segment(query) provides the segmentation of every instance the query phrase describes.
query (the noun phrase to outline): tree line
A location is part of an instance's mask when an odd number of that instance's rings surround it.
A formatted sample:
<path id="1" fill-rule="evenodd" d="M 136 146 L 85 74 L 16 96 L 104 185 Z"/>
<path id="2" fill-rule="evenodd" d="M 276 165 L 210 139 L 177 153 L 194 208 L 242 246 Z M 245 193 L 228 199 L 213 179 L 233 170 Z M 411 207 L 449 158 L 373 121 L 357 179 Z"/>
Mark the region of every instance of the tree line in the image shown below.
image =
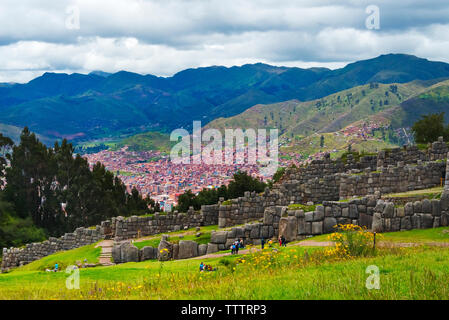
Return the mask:
<path id="1" fill-rule="evenodd" d="M 56 142 L 53 148 L 49 148 L 38 140 L 35 134 L 24 128 L 21 134 L 19 144 L 15 146 L 11 139 L 0 134 L 0 182 L 2 186 L 0 193 L 0 247 L 16 246 L 27 242 L 40 241 L 45 237 L 52 236 L 58 237 L 67 232 L 72 232 L 78 227 L 86 227 L 95 225 L 106 219 L 119 215 L 126 216 L 143 214 L 151 212 L 151 206 L 155 207 L 154 201 L 148 197 L 144 199 L 135 188 L 129 194 L 123 182 L 106 169 L 102 163 L 96 163 L 91 170 L 88 161 L 79 155 L 74 153 L 74 147 L 64 139 L 60 144 Z"/>

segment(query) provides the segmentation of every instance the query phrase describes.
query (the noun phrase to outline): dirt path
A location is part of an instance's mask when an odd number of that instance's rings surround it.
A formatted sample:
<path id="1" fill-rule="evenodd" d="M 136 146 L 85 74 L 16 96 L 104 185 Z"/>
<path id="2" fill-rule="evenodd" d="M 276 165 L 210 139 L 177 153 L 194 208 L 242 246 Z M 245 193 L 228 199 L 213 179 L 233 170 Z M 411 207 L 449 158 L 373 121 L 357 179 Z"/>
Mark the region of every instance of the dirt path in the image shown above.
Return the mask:
<path id="1" fill-rule="evenodd" d="M 307 241 L 303 241 L 291 244 L 289 246 L 295 246 L 314 247 L 324 247 L 331 246 L 334 244 L 331 242 L 321 242 L 310 240 L 305 240 Z M 225 253 L 216 253 L 204 255 L 192 258 L 193 259 L 200 259 L 215 258 L 220 257 L 227 256 L 231 255 L 230 251 Z M 250 253 L 248 248 L 243 250 L 239 250 L 239 254 L 246 254 Z M 260 251 L 262 249 L 258 248 L 255 248 L 256 251 Z M 266 249 L 269 246 L 265 246 Z"/>
<path id="2" fill-rule="evenodd" d="M 413 243 L 391 242 L 379 242 L 378 245 L 380 247 L 415 247 L 423 245 L 443 247 L 449 247 L 449 242 L 439 242 L 417 243 Z M 288 246 L 315 247 L 326 247 L 333 246 L 335 243 L 328 241 L 324 241 L 304 240 L 304 241 L 293 243 Z M 227 256 L 231 255 L 230 251 L 225 253 L 217 253 L 209 254 L 192 258 L 190 259 L 200 259 L 215 258 Z M 250 253 L 248 249 L 239 250 L 239 254 L 246 254 Z M 256 248 L 256 251 L 260 251 L 260 248 Z"/>

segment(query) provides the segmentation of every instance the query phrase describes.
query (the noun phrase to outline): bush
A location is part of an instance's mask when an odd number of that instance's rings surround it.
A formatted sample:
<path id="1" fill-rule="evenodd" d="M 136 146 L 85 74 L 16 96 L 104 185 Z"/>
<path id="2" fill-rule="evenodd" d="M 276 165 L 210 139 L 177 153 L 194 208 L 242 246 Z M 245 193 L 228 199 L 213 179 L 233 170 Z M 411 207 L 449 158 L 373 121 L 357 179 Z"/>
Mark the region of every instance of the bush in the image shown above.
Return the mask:
<path id="1" fill-rule="evenodd" d="M 343 225 L 341 224 L 333 227 L 338 229 L 339 231 L 328 236 L 329 240 L 335 241 L 335 247 L 326 250 L 326 255 L 331 256 L 335 256 L 341 258 L 346 258 L 372 255 L 375 250 L 373 246 L 374 234 L 366 230 L 366 228 L 351 224 L 347 224 Z"/>

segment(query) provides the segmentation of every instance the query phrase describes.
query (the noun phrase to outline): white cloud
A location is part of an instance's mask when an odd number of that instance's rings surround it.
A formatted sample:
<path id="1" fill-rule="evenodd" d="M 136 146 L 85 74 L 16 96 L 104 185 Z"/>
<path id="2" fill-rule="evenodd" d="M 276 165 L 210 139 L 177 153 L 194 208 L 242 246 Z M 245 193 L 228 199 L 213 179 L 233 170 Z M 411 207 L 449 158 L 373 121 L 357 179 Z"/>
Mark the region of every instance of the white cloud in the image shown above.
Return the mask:
<path id="1" fill-rule="evenodd" d="M 254 0 L 250 1 L 194 0 L 189 1 L 177 0 L 152 1 L 134 0 L 77 0 L 73 1 L 27 0 L 3 0 L 0 5 L 0 81 L 26 81 L 46 71 L 87 72 L 98 70 L 112 72 L 123 70 L 167 76 L 186 68 L 213 65 L 231 66 L 258 62 L 299 67 L 322 66 L 336 68 L 353 61 L 372 57 L 389 52 L 413 54 L 435 60 L 449 61 L 449 25 L 446 20 L 449 13 L 449 2 L 436 0 L 423 2 L 407 0 L 401 2 L 382 0 L 376 2 L 381 11 L 381 29 L 377 31 L 365 29 L 366 7 L 373 1 L 336 1 Z M 80 10 L 80 30 L 70 30 L 65 27 L 67 6 L 78 6 Z"/>

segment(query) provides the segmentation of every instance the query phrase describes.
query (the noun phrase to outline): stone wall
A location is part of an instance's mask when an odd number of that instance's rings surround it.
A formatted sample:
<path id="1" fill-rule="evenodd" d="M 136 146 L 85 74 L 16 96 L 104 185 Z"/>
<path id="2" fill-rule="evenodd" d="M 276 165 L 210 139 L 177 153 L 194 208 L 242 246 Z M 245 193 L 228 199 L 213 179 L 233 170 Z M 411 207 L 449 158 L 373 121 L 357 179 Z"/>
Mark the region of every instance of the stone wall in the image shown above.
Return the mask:
<path id="1" fill-rule="evenodd" d="M 219 206 L 218 225 L 221 228 L 227 227 L 235 225 L 247 223 L 247 222 L 258 219 L 263 217 L 265 202 L 265 198 L 266 194 L 259 195 L 255 192 L 245 192 L 244 197 L 240 197 L 236 199 L 228 200 L 231 204 L 222 204 Z"/>
<path id="2" fill-rule="evenodd" d="M 394 203 L 381 200 L 377 202 L 373 215 L 372 230 L 376 232 L 389 232 L 405 230 L 433 228 L 449 225 L 449 202 L 435 199 L 433 200 L 423 199 L 425 200 L 406 203 L 406 206 L 395 206 Z"/>
<path id="3" fill-rule="evenodd" d="M 215 225 L 219 223 L 218 215 L 220 205 L 204 205 L 199 213 L 190 208 L 187 213 L 172 213 L 162 214 L 156 213 L 152 216 L 143 217 L 135 216 L 129 217 L 129 218 L 117 217 L 114 222 L 115 228 L 114 236 L 117 241 L 151 235 L 162 233 L 177 231 L 194 227 L 209 225 Z"/>
<path id="4" fill-rule="evenodd" d="M 10 249 L 4 248 L 2 260 L 1 269 L 4 270 L 24 265 L 59 251 L 69 250 L 94 243 L 104 238 L 104 234 L 101 226 L 96 226 L 96 229 L 78 228 L 72 233 L 67 233 L 63 236 L 59 238 L 50 237 L 49 239 L 43 242 L 27 244 L 24 248 L 11 248 Z"/>
<path id="5" fill-rule="evenodd" d="M 394 167 L 390 165 L 388 168 L 382 167 L 379 172 L 370 172 L 359 174 L 340 174 L 340 186 L 339 191 L 340 199 L 356 196 L 364 196 L 379 191 L 383 194 L 404 192 L 413 190 L 417 190 L 440 186 L 442 177 L 445 171 L 445 163 L 442 161 L 429 162 L 422 164 L 419 160 L 418 165 L 405 165 L 400 162 Z"/>

